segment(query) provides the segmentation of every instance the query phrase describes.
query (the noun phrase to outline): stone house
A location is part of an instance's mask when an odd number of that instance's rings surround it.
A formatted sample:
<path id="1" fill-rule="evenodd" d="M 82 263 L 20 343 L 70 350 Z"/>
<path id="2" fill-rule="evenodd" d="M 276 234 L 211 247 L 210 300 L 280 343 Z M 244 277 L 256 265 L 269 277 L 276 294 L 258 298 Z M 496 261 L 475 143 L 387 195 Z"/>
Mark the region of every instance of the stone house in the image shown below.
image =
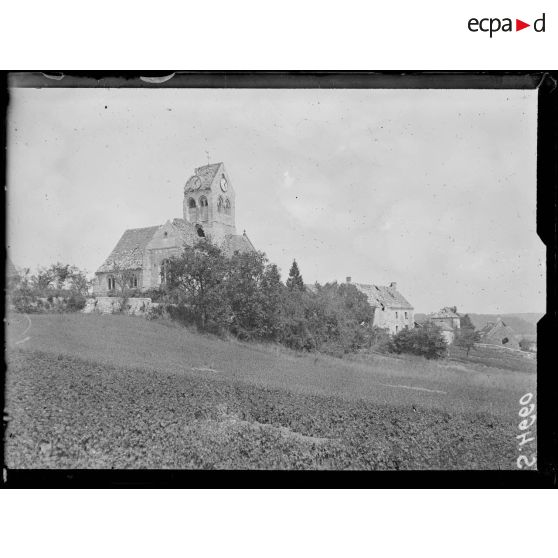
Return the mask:
<path id="1" fill-rule="evenodd" d="M 461 317 L 457 312 L 457 307 L 445 307 L 436 313 L 432 313 L 427 316 L 427 320 L 439 327 L 444 338 L 447 344 L 453 343 L 457 329 L 460 329 L 461 325 Z"/>
<path id="2" fill-rule="evenodd" d="M 388 330 L 390 334 L 395 334 L 403 329 L 410 328 L 414 328 L 414 308 L 397 289 L 397 283 L 393 282 L 388 286 L 375 285 L 371 284 L 352 283 L 350 277 L 347 277 L 345 282 L 353 284 L 356 288 L 367 296 L 369 304 L 374 308 L 374 320 L 373 325 L 380 328 Z"/>
<path id="3" fill-rule="evenodd" d="M 503 346 L 510 348 L 519 349 L 519 344 L 514 330 L 503 322 L 502 318 L 498 318 L 496 322 L 489 322 L 480 330 L 481 342 L 487 344 Z"/>
<path id="4" fill-rule="evenodd" d="M 203 237 L 220 246 L 228 256 L 236 252 L 254 251 L 255 249 L 245 232 L 241 235 L 237 234 L 235 220 L 235 192 L 229 176 L 222 162 L 195 168 L 193 175 L 185 182 L 182 211 L 182 218 L 175 218 L 160 225 L 126 230 L 110 254 L 96 272 L 93 288 L 93 292 L 98 295 L 104 295 L 117 290 L 117 275 L 125 271 L 126 279 L 130 288 L 142 290 L 159 287 L 165 280 L 165 263 L 168 258 L 180 254 L 185 245 L 192 246 Z"/>

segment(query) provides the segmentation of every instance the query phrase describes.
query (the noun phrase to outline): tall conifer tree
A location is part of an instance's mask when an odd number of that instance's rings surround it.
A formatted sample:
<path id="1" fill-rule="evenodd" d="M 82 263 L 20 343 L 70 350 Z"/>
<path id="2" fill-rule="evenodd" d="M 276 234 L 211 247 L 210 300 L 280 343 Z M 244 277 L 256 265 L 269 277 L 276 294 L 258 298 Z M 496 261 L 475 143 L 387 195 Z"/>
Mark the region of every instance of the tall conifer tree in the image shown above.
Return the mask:
<path id="1" fill-rule="evenodd" d="M 293 260 L 293 263 L 291 267 L 289 272 L 289 276 L 286 282 L 287 288 L 291 291 L 304 291 L 304 284 L 303 279 L 300 273 L 296 260 Z"/>

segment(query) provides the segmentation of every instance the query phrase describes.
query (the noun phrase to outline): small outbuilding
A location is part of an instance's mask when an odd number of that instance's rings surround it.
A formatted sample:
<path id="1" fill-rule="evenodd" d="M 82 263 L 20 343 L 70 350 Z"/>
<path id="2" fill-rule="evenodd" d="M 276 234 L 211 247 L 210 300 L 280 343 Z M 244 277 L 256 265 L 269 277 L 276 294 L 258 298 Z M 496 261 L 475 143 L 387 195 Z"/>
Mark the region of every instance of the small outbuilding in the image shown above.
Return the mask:
<path id="1" fill-rule="evenodd" d="M 496 322 L 488 322 L 480 331 L 481 339 L 481 343 L 508 347 L 509 348 L 519 349 L 519 343 L 513 329 L 509 326 L 499 317 Z"/>
<path id="2" fill-rule="evenodd" d="M 460 329 L 461 325 L 461 316 L 457 312 L 457 307 L 444 307 L 439 311 L 435 313 L 430 314 L 427 316 L 428 320 L 438 326 L 443 330 L 447 331 L 451 330 Z M 443 327 L 445 324 L 449 329 Z"/>

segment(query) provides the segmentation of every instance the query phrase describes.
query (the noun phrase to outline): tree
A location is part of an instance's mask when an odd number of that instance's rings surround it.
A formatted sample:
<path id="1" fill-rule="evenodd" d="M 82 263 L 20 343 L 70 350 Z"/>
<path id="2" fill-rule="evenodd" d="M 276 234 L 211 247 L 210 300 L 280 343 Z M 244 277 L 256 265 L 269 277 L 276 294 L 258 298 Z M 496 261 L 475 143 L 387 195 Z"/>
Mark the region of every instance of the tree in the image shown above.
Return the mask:
<path id="1" fill-rule="evenodd" d="M 291 291 L 304 291 L 305 289 L 303 279 L 300 273 L 296 260 L 293 260 L 293 263 L 291 267 L 289 272 L 289 276 L 286 282 L 287 288 Z"/>
<path id="2" fill-rule="evenodd" d="M 339 295 L 343 298 L 346 309 L 354 319 L 358 321 L 359 324 L 368 325 L 372 325 L 374 318 L 374 308 L 369 304 L 368 297 L 351 284 L 344 283 L 339 286 Z"/>
<path id="3" fill-rule="evenodd" d="M 427 323 L 420 328 L 408 329 L 403 329 L 392 338 L 389 350 L 398 354 L 403 353 L 408 353 L 423 356 L 429 359 L 437 359 L 441 358 L 447 354 L 447 345 L 441 334 L 441 330 L 435 324 Z"/>
<path id="4" fill-rule="evenodd" d="M 86 273 L 74 265 L 58 263 L 51 265 L 49 269 L 52 277 L 52 280 L 57 290 L 66 290 L 84 296 L 88 294 L 91 281 L 87 279 Z"/>
<path id="5" fill-rule="evenodd" d="M 70 290 L 80 295 L 84 296 L 88 295 L 91 284 L 91 280 L 87 278 L 86 273 L 74 266 L 71 267 L 70 284 Z"/>
<path id="6" fill-rule="evenodd" d="M 58 262 L 55 264 L 51 265 L 50 270 L 56 289 L 60 290 L 64 288 L 67 280 L 71 275 L 72 272 L 70 264 L 63 264 Z"/>
<path id="7" fill-rule="evenodd" d="M 226 290 L 232 316 L 230 327 L 235 335 L 246 339 L 262 337 L 266 315 L 264 295 L 261 288 L 267 260 L 264 254 L 260 252 L 248 252 L 246 253 L 236 253 L 230 258 L 229 271 L 226 283 Z"/>
<path id="8" fill-rule="evenodd" d="M 111 275 L 114 279 L 117 294 L 123 299 L 123 303 L 128 296 L 132 287 L 131 287 L 133 280 L 136 276 L 137 271 L 132 269 L 128 269 L 113 261 L 109 267 Z"/>
<path id="9" fill-rule="evenodd" d="M 465 315 L 461 317 L 460 324 L 461 328 L 466 329 L 475 329 L 475 327 L 469 315 L 465 313 Z"/>
<path id="10" fill-rule="evenodd" d="M 373 310 L 370 306 L 366 296 L 358 291 L 354 286 L 340 285 L 336 282 L 321 286 L 316 282 L 315 291 L 287 291 L 287 308 L 289 312 L 288 329 L 291 342 L 295 341 L 304 348 L 316 349 L 337 356 L 369 346 L 372 332 Z"/>
<path id="11" fill-rule="evenodd" d="M 466 355 L 469 356 L 469 353 L 476 343 L 480 341 L 480 333 L 473 328 L 469 327 L 462 327 L 456 331 L 454 343 L 457 346 L 464 348 L 466 351 Z"/>
<path id="12" fill-rule="evenodd" d="M 38 268 L 37 273 L 30 278 L 34 288 L 41 292 L 43 292 L 51 288 L 54 280 L 54 275 L 51 268 Z"/>
<path id="13" fill-rule="evenodd" d="M 227 297 L 226 281 L 229 270 L 229 263 L 219 248 L 206 240 L 201 240 L 192 247 L 186 246 L 182 254 L 169 259 L 166 268 L 166 288 L 172 300 L 192 313 L 193 318 L 201 329 L 215 328 L 220 331 L 230 320 L 231 312 Z"/>
<path id="14" fill-rule="evenodd" d="M 282 320 L 285 296 L 286 296 L 286 288 L 281 281 L 279 270 L 275 264 L 268 264 L 264 271 L 261 282 L 261 288 L 263 299 L 264 318 L 262 334 L 264 338 L 278 341 L 282 324 Z"/>

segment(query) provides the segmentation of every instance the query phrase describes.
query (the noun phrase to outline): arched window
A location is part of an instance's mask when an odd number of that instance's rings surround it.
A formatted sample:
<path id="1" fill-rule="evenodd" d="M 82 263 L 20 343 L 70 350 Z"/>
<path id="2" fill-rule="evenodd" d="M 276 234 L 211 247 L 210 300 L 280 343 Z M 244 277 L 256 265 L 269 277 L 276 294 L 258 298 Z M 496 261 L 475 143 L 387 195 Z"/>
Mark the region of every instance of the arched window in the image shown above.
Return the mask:
<path id="1" fill-rule="evenodd" d="M 199 198 L 200 212 L 200 220 L 205 222 L 208 218 L 208 202 L 207 197 L 203 196 Z"/>
<path id="2" fill-rule="evenodd" d="M 219 196 L 217 205 L 218 213 L 222 213 L 224 210 L 224 201 L 222 196 Z"/>
<path id="3" fill-rule="evenodd" d="M 188 217 L 191 222 L 193 222 L 197 220 L 197 207 L 195 199 L 191 198 L 188 201 Z"/>
<path id="4" fill-rule="evenodd" d="M 225 204 L 225 213 L 228 215 L 232 214 L 231 213 L 231 204 L 229 199 L 227 198 L 226 197 Z"/>
<path id="5" fill-rule="evenodd" d="M 203 229 L 199 224 L 196 228 L 196 229 L 198 236 L 204 238 L 205 236 L 205 234 Z"/>
<path id="6" fill-rule="evenodd" d="M 108 285 L 108 291 L 115 290 L 116 286 L 116 281 L 114 277 L 113 276 L 109 276 L 107 279 Z"/>
<path id="7" fill-rule="evenodd" d="M 137 288 L 138 286 L 138 279 L 137 275 L 134 275 L 130 277 L 129 282 L 129 287 L 132 288 Z"/>
<path id="8" fill-rule="evenodd" d="M 160 280 L 161 284 L 163 284 L 167 283 L 168 277 L 169 259 L 165 259 L 161 261 L 160 270 Z"/>

